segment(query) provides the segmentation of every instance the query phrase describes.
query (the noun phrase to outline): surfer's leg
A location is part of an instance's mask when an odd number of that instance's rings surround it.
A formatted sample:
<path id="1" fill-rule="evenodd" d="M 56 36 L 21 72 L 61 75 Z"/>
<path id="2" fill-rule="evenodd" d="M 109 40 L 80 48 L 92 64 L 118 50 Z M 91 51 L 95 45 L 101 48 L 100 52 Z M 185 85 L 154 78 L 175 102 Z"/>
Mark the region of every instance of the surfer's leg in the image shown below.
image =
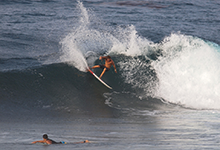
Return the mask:
<path id="1" fill-rule="evenodd" d="M 100 68 L 100 65 L 95 65 L 97 66 L 93 66 L 92 69 L 99 68 Z"/>
<path id="2" fill-rule="evenodd" d="M 101 78 L 104 74 L 106 70 L 106 68 L 104 68 L 102 73 L 101 74 L 99 78 L 101 79 Z"/>

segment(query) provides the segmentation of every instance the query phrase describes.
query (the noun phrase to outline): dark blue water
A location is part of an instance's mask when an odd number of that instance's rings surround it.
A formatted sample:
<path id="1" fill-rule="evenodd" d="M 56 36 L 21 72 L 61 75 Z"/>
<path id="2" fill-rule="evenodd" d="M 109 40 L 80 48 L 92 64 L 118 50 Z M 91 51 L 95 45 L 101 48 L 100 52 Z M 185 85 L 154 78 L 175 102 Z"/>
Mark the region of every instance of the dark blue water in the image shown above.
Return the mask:
<path id="1" fill-rule="evenodd" d="M 220 30 L 220 2 L 212 0 L 174 1 L 170 0 L 164 1 L 106 1 L 54 1 L 41 0 L 37 1 L 0 1 L 0 8 L 0 131 L 0 147 L 6 149 L 94 149 L 164 149 L 218 149 L 219 145 L 220 87 L 220 52 L 219 40 Z M 103 55 L 110 55 L 115 62 L 118 73 L 114 72 L 113 68 L 103 76 L 103 80 L 114 89 L 110 91 L 94 78 L 90 73 L 86 72 L 86 68 L 102 62 L 98 58 Z M 44 132 L 57 141 L 65 141 L 69 144 L 52 146 L 32 145 L 31 141 L 40 140 Z M 82 141 L 87 139 L 93 142 L 88 144 L 74 144 L 74 142 Z M 100 68 L 93 71 L 98 75 L 102 72 Z"/>

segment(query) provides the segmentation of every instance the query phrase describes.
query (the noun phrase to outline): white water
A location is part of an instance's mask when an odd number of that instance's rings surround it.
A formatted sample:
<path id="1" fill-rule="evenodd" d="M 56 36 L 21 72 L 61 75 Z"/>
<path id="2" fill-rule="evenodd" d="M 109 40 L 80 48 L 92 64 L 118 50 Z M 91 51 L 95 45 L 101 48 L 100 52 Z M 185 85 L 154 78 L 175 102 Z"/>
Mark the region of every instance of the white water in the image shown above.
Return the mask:
<path id="1" fill-rule="evenodd" d="M 170 34 L 172 36 L 166 37 L 162 43 L 157 46 L 163 50 L 163 56 L 160 57 L 158 61 L 152 63 L 156 71 L 159 81 L 158 87 L 156 93 L 157 96 L 161 97 L 167 101 L 174 103 L 183 105 L 187 107 L 195 108 L 200 109 L 220 109 L 220 72 L 219 68 L 220 64 L 220 55 L 218 51 L 220 48 L 218 45 L 208 42 L 206 42 L 198 38 L 183 35 L 179 34 Z"/>
<path id="2" fill-rule="evenodd" d="M 220 109 L 220 72 L 219 68 L 220 64 L 220 48 L 217 44 L 205 41 L 196 37 L 188 36 L 178 33 L 174 33 L 164 39 L 161 43 L 155 44 L 151 42 L 143 46 L 137 41 L 145 41 L 135 34 L 133 34 L 131 45 L 133 44 L 131 51 L 116 51 L 131 57 L 127 60 L 119 61 L 120 70 L 124 70 L 122 74 L 126 82 L 132 85 L 134 89 L 139 88 L 143 89 L 146 92 L 139 97 L 149 96 L 158 97 L 163 99 L 166 101 L 187 107 L 198 109 Z M 161 56 L 155 61 L 146 56 L 154 50 L 156 51 L 161 50 L 162 52 Z M 156 80 L 149 72 L 150 65 L 156 74 L 157 78 Z M 141 56 L 151 61 L 150 64 L 138 58 L 132 56 Z M 135 45 L 133 41 L 136 41 L 136 47 Z"/>

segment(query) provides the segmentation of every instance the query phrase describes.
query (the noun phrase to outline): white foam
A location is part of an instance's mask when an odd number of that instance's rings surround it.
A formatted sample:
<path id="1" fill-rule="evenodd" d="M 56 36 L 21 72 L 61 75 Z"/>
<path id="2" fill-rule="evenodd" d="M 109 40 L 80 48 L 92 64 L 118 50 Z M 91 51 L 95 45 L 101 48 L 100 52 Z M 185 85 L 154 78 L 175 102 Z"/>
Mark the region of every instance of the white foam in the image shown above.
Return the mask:
<path id="1" fill-rule="evenodd" d="M 156 92 L 157 96 L 161 97 L 170 102 L 185 105 L 183 106 L 201 109 L 220 109 L 220 72 L 219 68 L 220 64 L 220 55 L 218 51 L 220 48 L 213 43 L 207 42 L 195 37 L 178 34 L 172 34 L 168 37 L 158 46 L 163 50 L 163 54 L 158 61 L 152 63 L 156 71 L 159 81 L 157 93 Z"/>

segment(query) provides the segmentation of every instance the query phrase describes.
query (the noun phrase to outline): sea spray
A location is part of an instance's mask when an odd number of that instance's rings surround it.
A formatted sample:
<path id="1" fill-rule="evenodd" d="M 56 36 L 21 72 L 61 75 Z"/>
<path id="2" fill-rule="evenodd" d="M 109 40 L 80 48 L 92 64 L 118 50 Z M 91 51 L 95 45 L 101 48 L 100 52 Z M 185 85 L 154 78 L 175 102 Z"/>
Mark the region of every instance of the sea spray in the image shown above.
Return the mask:
<path id="1" fill-rule="evenodd" d="M 122 54 L 128 56 L 133 56 L 131 57 L 144 55 L 147 53 L 148 53 L 149 47 L 153 42 L 152 42 L 145 38 L 139 36 L 137 33 L 135 26 L 131 25 L 126 25 L 128 26 L 121 27 L 119 26 L 114 32 L 113 46 L 109 52 L 111 53 Z"/>
<path id="2" fill-rule="evenodd" d="M 122 70 L 122 75 L 125 83 L 130 84 L 133 89 L 133 91 L 136 91 L 137 96 L 143 97 L 154 96 L 155 90 L 157 83 L 157 78 L 154 69 L 151 67 L 149 58 L 146 56 L 140 56 L 138 57 L 127 57 L 119 62 L 120 70 Z"/>
<path id="3" fill-rule="evenodd" d="M 83 6 L 82 2 L 78 1 L 78 3 L 77 10 L 78 8 L 81 13 L 77 15 L 79 15 L 79 26 L 73 29 L 72 32 L 67 35 L 60 43 L 62 46 L 61 51 L 62 55 L 60 58 L 62 62 L 67 62 L 68 64 L 73 66 L 81 71 L 85 71 L 88 66 L 86 59 L 90 56 L 87 54 L 92 54 L 92 56 L 99 56 L 96 54 L 103 54 L 107 52 L 112 46 L 112 35 L 105 31 L 99 31 L 98 29 L 94 29 L 89 25 L 95 20 L 97 20 L 95 16 L 90 14 L 93 12 L 87 9 Z M 101 23 L 100 26 L 102 26 Z"/>
<path id="4" fill-rule="evenodd" d="M 81 11 L 81 15 L 80 20 L 81 26 L 79 26 L 77 30 L 70 33 L 59 43 L 62 45 L 62 56 L 60 57 L 61 61 L 66 62 L 70 65 L 74 66 L 81 71 L 86 71 L 86 68 L 88 68 L 88 66 L 85 58 L 83 53 L 80 48 L 80 43 L 78 40 L 78 36 L 81 35 L 76 32 L 79 31 L 83 30 L 83 28 L 89 24 L 89 19 L 88 14 L 86 8 L 84 8 L 82 3 L 80 1 L 76 1 L 78 2 L 78 9 L 82 10 Z"/>

